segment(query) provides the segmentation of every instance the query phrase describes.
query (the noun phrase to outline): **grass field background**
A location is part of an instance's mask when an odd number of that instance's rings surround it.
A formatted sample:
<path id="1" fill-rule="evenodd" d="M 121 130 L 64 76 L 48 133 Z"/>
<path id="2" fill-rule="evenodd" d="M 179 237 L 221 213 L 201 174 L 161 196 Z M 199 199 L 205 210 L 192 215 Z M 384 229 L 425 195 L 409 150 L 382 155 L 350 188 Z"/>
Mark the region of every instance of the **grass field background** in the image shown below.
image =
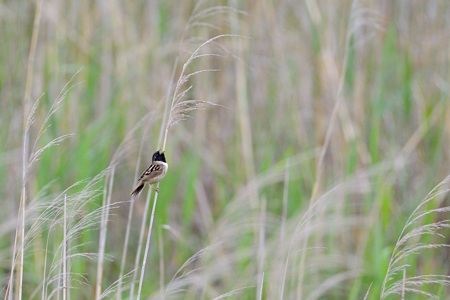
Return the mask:
<path id="1" fill-rule="evenodd" d="M 428 1 L 315 1 L 117 1 L 18 1 L 0 1 L 0 295 L 8 299 L 107 299 L 370 299 L 447 299 L 449 295 L 449 210 L 448 181 L 450 154 L 450 3 L 444 0 Z M 149 165 L 153 152 L 161 148 L 170 105 L 182 74 L 188 75 L 178 92 L 179 101 L 204 100 L 218 105 L 188 106 L 186 119 L 169 128 L 165 150 L 170 171 L 160 184 L 147 256 L 145 249 L 155 197 L 148 188 L 132 203 L 129 195 L 140 173 Z M 198 48 L 197 58 L 188 61 Z"/>

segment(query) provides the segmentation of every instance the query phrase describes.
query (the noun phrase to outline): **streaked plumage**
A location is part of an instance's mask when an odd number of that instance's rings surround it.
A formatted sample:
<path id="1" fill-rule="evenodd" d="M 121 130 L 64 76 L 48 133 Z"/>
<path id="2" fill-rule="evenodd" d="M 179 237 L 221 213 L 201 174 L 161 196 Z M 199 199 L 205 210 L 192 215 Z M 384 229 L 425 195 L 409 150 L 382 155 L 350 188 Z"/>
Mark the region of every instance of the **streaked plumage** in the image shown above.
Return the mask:
<path id="1" fill-rule="evenodd" d="M 168 166 L 165 159 L 164 152 L 157 151 L 153 155 L 151 164 L 140 177 L 137 184 L 133 189 L 130 195 L 134 197 L 139 194 L 144 187 L 146 183 L 151 185 L 154 190 L 158 192 L 158 188 L 153 187 L 153 184 L 157 183 L 164 178 L 167 172 Z"/>

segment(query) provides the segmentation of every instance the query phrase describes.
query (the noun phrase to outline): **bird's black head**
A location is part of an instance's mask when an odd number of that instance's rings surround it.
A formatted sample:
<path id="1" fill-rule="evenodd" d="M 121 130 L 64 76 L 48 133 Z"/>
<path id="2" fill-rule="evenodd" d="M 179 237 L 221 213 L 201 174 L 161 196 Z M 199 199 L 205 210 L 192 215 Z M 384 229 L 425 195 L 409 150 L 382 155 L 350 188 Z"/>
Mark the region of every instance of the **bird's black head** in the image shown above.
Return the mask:
<path id="1" fill-rule="evenodd" d="M 155 152 L 152 157 L 152 161 L 159 161 L 166 162 L 166 161 L 165 157 L 164 152 L 160 152 L 159 150 Z"/>

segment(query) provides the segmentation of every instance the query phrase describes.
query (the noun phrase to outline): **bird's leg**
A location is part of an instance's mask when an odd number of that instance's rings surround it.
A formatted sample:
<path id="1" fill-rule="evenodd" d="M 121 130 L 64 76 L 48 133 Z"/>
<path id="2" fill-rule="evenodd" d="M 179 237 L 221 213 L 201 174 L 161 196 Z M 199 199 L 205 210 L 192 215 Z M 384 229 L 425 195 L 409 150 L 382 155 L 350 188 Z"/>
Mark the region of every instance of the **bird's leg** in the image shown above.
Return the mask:
<path id="1" fill-rule="evenodd" d="M 159 188 L 154 186 L 153 184 L 152 187 L 158 194 L 159 192 Z"/>

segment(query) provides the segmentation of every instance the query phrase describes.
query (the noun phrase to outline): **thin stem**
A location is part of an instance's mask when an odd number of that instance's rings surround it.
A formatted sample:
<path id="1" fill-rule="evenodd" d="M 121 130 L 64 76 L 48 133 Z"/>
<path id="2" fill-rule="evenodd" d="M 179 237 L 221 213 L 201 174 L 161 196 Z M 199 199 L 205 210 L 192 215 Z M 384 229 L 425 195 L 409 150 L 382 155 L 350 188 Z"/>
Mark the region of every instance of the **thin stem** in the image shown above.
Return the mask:
<path id="1" fill-rule="evenodd" d="M 190 75 L 185 75 L 188 65 L 194 60 L 199 57 L 199 51 L 206 45 L 220 38 L 234 36 L 236 35 L 218 35 L 208 40 L 203 43 L 192 53 L 188 59 L 184 64 L 172 96 L 170 107 L 168 114 L 164 113 L 169 117 L 165 118 L 167 121 L 165 125 L 163 121 L 163 124 L 161 130 L 164 130 L 164 138 L 163 138 L 161 151 L 164 151 L 166 146 L 170 122 L 171 122 L 172 113 L 176 104 L 179 100 L 180 90 Z M 136 299 L 140 299 L 147 260 L 149 247 L 150 247 L 151 237 L 158 196 L 158 192 L 156 192 L 154 198 L 153 206 L 150 221 L 145 250 L 142 264 L 137 297 Z M 169 109 L 168 100 L 169 102 L 170 89 L 167 94 L 165 110 Z M 159 187 L 159 182 L 156 186 Z M 174 67 L 173 73 L 175 69 Z"/>
<path id="2" fill-rule="evenodd" d="M 289 167 L 290 167 L 289 163 L 289 159 L 287 159 L 286 162 L 285 172 L 284 183 L 283 191 L 282 208 L 281 224 L 280 233 L 280 241 L 281 245 L 285 245 L 286 225 L 287 215 L 288 199 L 289 189 L 288 191 L 289 183 Z"/>
<path id="3" fill-rule="evenodd" d="M 135 199 L 131 199 L 128 215 L 126 230 L 124 243 L 123 246 L 122 256 L 121 261 L 117 292 L 116 297 L 117 300 L 120 300 L 122 295 L 122 280 L 124 272 L 127 254 L 128 245 L 131 226 L 131 222 L 133 214 Z"/>
<path id="4" fill-rule="evenodd" d="M 325 135 L 324 143 L 322 147 L 317 165 L 317 172 L 315 178 L 312 192 L 309 203 L 309 208 L 316 200 L 322 181 L 323 165 L 325 160 L 325 156 L 328 150 L 331 139 L 332 133 L 334 129 L 340 106 L 343 101 L 343 96 L 342 94 L 344 85 L 345 73 L 348 62 L 348 50 L 350 42 L 351 34 L 350 28 L 351 24 L 351 16 L 355 10 L 357 0 L 353 0 L 350 10 L 350 19 L 348 24 L 344 52 L 342 67 L 338 79 L 338 84 L 336 94 L 336 99 Z M 303 285 L 306 255 L 306 251 L 302 251 L 299 266 L 300 268 L 298 281 L 297 298 L 301 299 L 303 294 Z M 309 230 L 305 230 L 306 236 L 302 248 L 305 249 L 308 247 L 309 239 Z M 304 226 L 309 227 L 310 223 L 308 221 Z"/>
<path id="5" fill-rule="evenodd" d="M 159 254 L 160 260 L 160 294 L 162 299 L 166 298 L 164 297 L 165 293 L 162 292 L 164 288 L 164 275 L 165 277 L 164 269 L 164 250 L 163 240 L 162 235 L 163 237 L 163 231 L 160 227 L 159 232 L 159 250 L 160 256 Z"/>
<path id="6" fill-rule="evenodd" d="M 128 246 L 129 238 L 131 227 L 131 221 L 133 217 L 134 210 L 135 198 L 131 198 L 130 201 L 130 205 L 128 215 L 125 237 L 122 254 L 121 264 L 119 277 L 117 286 L 118 286 L 117 290 L 116 299 L 119 300 L 122 298 L 122 286 L 123 280 L 122 280 L 125 268 Z M 142 154 L 145 142 L 144 143 L 145 138 L 142 138 L 139 150 L 137 163 L 135 169 L 135 179 L 138 175 L 139 167 L 140 166 L 141 154 Z M 130 298 L 131 300 L 134 290 L 134 283 L 136 279 L 136 274 L 138 259 L 136 259 L 135 266 L 131 272 L 133 272 L 133 278 L 130 289 Z M 143 233 L 141 232 L 140 236 L 138 249 L 138 253 L 140 253 L 140 247 L 142 240 Z M 145 226 L 146 218 L 146 213 L 148 209 L 148 205 L 147 204 L 144 214 L 144 218 L 143 223 Z M 150 128 L 150 126 L 146 126 L 144 130 L 143 136 L 145 136 Z M 141 227 L 141 231 L 144 230 Z"/>
<path id="7" fill-rule="evenodd" d="M 138 247 L 135 259 L 132 282 L 130 290 L 130 299 L 133 299 L 134 295 L 134 290 L 135 284 L 137 277 L 137 273 L 140 260 L 142 246 L 142 242 L 143 242 L 146 224 L 147 217 L 149 209 L 150 200 L 151 198 L 152 190 L 150 187 L 148 194 L 145 205 L 144 210 L 144 214 L 142 219 L 140 232 L 139 236 Z"/>
<path id="8" fill-rule="evenodd" d="M 163 137 L 163 132 L 164 134 L 163 144 L 161 150 L 164 151 L 165 149 L 167 137 L 169 117 L 173 107 L 173 101 L 171 104 L 170 111 L 169 108 L 169 103 L 170 95 L 171 93 L 175 75 L 176 67 L 178 64 L 178 60 L 179 60 L 178 56 L 177 56 L 174 63 L 171 76 L 171 83 L 166 95 L 166 98 L 164 112 L 164 118 L 162 124 L 158 141 L 158 146 L 162 145 L 161 144 L 161 140 Z M 165 130 L 162 129 L 165 128 Z"/>
<path id="9" fill-rule="evenodd" d="M 257 295 L 256 299 L 262 299 L 263 290 L 264 276 L 264 272 L 265 250 L 265 234 L 266 236 L 265 229 L 266 207 L 266 200 L 264 197 L 261 202 L 260 222 L 259 235 L 258 248 L 257 252 L 258 268 Z"/>
<path id="10" fill-rule="evenodd" d="M 105 191 L 102 205 L 104 209 L 102 211 L 101 222 L 99 248 L 99 252 L 97 268 L 96 295 L 95 299 L 100 299 L 101 293 L 102 278 L 103 272 L 103 267 L 105 254 L 105 250 L 107 231 L 107 224 L 109 215 L 111 196 L 115 170 L 115 165 L 113 165 L 110 176 L 108 192 L 105 188 Z"/>
<path id="11" fill-rule="evenodd" d="M 151 238 L 153 225 L 154 221 L 154 218 L 156 207 L 158 196 L 158 192 L 156 192 L 154 198 L 153 206 L 151 215 L 150 220 L 149 228 L 147 236 L 146 246 L 142 263 L 140 278 L 138 291 L 137 298 L 135 298 L 139 300 L 141 295 L 143 281 L 145 273 L 145 269 L 147 261 L 148 253 L 150 245 Z M 159 187 L 159 183 L 158 182 L 157 187 Z"/>
<path id="12" fill-rule="evenodd" d="M 25 236 L 25 213 L 27 193 L 26 192 L 26 180 L 29 161 L 29 131 L 28 116 L 30 112 L 29 106 L 30 107 L 32 87 L 33 83 L 34 65 L 41 18 L 42 6 L 43 0 L 37 2 L 29 53 L 28 57 L 24 99 L 24 136 L 22 158 L 22 185 L 21 198 L 19 208 L 19 224 L 16 231 L 11 270 L 8 286 L 6 290 L 5 299 L 12 299 L 13 295 L 12 291 L 13 280 L 16 261 L 17 247 L 17 243 L 20 243 L 18 270 L 19 268 L 18 279 L 16 283 L 16 299 L 22 300 L 23 271 Z"/>
<path id="13" fill-rule="evenodd" d="M 68 288 L 67 279 L 67 228 L 67 197 L 65 194 L 64 198 L 64 202 L 63 209 L 64 207 L 63 232 L 63 249 L 62 253 L 63 273 L 63 300 L 67 300 L 67 286 Z"/>

